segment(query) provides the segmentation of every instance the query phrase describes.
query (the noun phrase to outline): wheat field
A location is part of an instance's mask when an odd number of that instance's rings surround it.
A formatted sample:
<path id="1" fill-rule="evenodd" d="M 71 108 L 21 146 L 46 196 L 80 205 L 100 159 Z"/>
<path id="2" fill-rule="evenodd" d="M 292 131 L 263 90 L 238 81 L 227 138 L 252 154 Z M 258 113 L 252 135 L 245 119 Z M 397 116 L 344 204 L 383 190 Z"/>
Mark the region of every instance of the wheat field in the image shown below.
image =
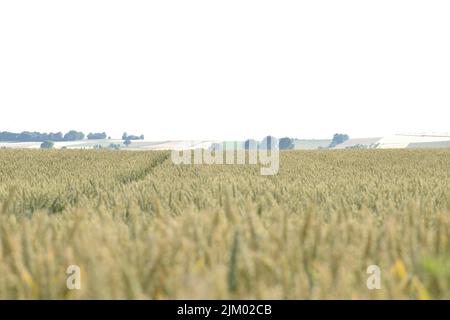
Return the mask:
<path id="1" fill-rule="evenodd" d="M 169 152 L 146 152 L 67 150 L 0 150 L 0 299 L 450 299 L 450 150 L 431 150 L 381 150 L 291 151 L 281 152 L 279 174 L 272 176 L 261 176 L 257 165 L 173 165 Z M 79 266 L 81 271 L 81 288 L 73 291 L 66 286 L 66 269 L 71 265 Z M 378 265 L 381 271 L 381 289 L 369 290 L 366 284 L 369 265 Z"/>

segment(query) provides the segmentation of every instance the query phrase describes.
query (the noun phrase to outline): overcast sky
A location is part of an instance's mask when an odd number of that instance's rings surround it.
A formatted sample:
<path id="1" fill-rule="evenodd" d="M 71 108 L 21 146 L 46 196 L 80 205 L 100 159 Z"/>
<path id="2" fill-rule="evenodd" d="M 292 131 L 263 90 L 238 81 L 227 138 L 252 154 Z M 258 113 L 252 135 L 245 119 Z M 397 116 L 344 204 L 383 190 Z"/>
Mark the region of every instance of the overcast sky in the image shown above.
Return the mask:
<path id="1" fill-rule="evenodd" d="M 125 131 L 131 134 L 145 134 L 147 139 L 230 139 L 261 138 L 267 134 L 304 138 L 329 137 L 336 132 L 344 132 L 354 137 L 381 136 L 398 132 L 450 132 L 450 1 L 380 1 L 320 1 L 207 0 L 203 1 L 112 1 L 82 0 L 28 1 L 0 1 L 0 131 L 64 131 L 75 129 L 85 131 L 105 131 L 117 138 Z"/>

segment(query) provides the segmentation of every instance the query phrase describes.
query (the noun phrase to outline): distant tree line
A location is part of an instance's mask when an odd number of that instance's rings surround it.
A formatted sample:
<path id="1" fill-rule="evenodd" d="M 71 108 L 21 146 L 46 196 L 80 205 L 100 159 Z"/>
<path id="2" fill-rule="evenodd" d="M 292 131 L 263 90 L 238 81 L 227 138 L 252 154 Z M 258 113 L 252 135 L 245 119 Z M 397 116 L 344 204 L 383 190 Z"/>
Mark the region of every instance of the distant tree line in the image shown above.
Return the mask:
<path id="1" fill-rule="evenodd" d="M 85 139 L 85 133 L 73 130 L 72 130 L 64 134 L 60 132 L 54 133 L 49 133 L 33 132 L 25 131 L 20 133 L 6 132 L 0 132 L 0 141 L 9 142 L 45 142 L 49 141 L 53 142 L 70 141 L 77 141 Z M 105 139 L 108 137 L 104 131 L 103 133 L 89 133 L 86 138 L 90 140 L 99 139 Z"/>
<path id="2" fill-rule="evenodd" d="M 124 140 L 123 144 L 127 147 L 131 144 L 133 140 L 144 140 L 144 135 L 137 136 L 135 135 L 128 135 L 125 131 L 122 136 L 122 140 Z"/>
<path id="3" fill-rule="evenodd" d="M 126 141 L 129 140 L 127 141 L 136 140 L 144 140 L 144 135 L 137 136 L 135 135 L 128 135 L 125 131 L 122 136 L 122 140 Z"/>
<path id="4" fill-rule="evenodd" d="M 61 132 L 53 133 L 45 133 L 24 131 L 20 133 L 5 132 L 0 132 L 0 141 L 9 142 L 45 142 L 42 147 L 46 148 L 53 147 L 47 142 L 77 141 L 85 139 L 84 133 L 78 131 L 72 130 L 63 135 Z M 285 150 L 294 149 L 295 145 L 295 139 L 287 137 L 284 137 L 280 139 L 269 135 L 264 138 L 261 142 L 251 139 L 246 140 L 244 143 L 244 149 L 248 150 L 255 149 L 276 149 Z M 328 148 L 333 148 L 349 139 L 349 135 L 337 133 L 334 136 Z M 133 140 L 144 140 L 144 135 L 128 135 L 126 132 L 121 136 L 125 146 L 129 146 Z M 86 136 L 88 140 L 99 140 L 110 139 L 104 131 L 100 133 L 90 133 Z M 211 148 L 217 150 L 222 148 L 222 144 L 213 144 Z"/>
<path id="5" fill-rule="evenodd" d="M 20 133 L 4 132 L 0 132 L 0 141 L 17 142 L 39 142 L 52 141 L 56 142 L 61 141 L 73 141 L 80 140 L 84 139 L 84 134 L 73 130 L 63 135 L 64 134 L 60 132 L 54 133 L 47 133 L 33 132 L 25 131 Z"/>
<path id="6" fill-rule="evenodd" d="M 89 133 L 87 136 L 88 140 L 102 140 L 107 138 L 107 134 L 104 132 L 100 133 Z"/>

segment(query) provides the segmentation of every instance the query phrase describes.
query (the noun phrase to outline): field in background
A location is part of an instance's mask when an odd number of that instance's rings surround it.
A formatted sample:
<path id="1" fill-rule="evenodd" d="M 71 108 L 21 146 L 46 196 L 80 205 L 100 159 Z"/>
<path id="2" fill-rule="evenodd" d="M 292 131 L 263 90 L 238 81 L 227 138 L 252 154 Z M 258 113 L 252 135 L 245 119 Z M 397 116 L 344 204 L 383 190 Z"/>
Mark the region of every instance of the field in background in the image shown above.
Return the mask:
<path id="1" fill-rule="evenodd" d="M 185 150 L 198 148 L 209 149 L 214 144 L 220 143 L 231 149 L 235 148 L 240 149 L 244 149 L 245 141 L 212 141 L 203 140 L 185 141 L 181 140 L 177 141 L 157 141 L 133 140 L 129 146 L 125 146 L 123 140 L 113 139 L 104 139 L 100 140 L 87 140 L 55 142 L 54 149 L 86 149 L 111 148 L 111 146 L 119 146 L 122 150 L 137 151 Z M 364 149 L 392 149 L 415 148 L 450 148 L 450 134 L 398 134 L 389 136 L 372 138 L 352 138 L 332 148 L 333 149 L 366 148 Z M 310 150 L 327 149 L 331 145 L 332 139 L 293 139 L 294 150 Z M 42 142 L 0 142 L 0 148 L 17 149 L 39 149 Z"/>
<path id="2" fill-rule="evenodd" d="M 106 149 L 111 148 L 111 145 L 116 145 L 125 150 L 134 151 L 143 151 L 174 150 L 181 150 L 199 148 L 209 148 L 214 141 L 156 141 L 136 140 L 132 140 L 130 146 L 124 146 L 124 140 L 114 139 L 86 140 L 74 141 L 70 141 L 54 142 L 54 149 L 97 149 L 101 148 Z M 0 142 L 0 148 L 17 149 L 40 149 L 41 143 L 43 142 Z"/>
<path id="3" fill-rule="evenodd" d="M 261 176 L 256 166 L 173 165 L 167 151 L 141 152 L 70 150 L 0 150 L 0 298 L 55 299 L 103 298 L 152 299 L 179 298 L 239 298 L 307 299 L 450 298 L 450 150 L 381 150 L 289 151 L 281 153 L 279 175 Z M 66 268 L 70 265 L 81 266 L 82 290 L 69 290 L 66 286 Z M 370 264 L 381 267 L 381 290 L 368 290 L 366 269 Z"/>

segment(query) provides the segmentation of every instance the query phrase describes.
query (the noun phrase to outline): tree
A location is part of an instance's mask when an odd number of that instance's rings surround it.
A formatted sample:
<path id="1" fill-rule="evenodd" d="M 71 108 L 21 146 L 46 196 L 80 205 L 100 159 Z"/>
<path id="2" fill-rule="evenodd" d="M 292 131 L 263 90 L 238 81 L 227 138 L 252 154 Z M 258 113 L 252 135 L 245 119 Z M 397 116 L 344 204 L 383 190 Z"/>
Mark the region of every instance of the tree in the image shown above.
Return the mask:
<path id="1" fill-rule="evenodd" d="M 91 140 L 99 140 L 106 139 L 107 136 L 105 132 L 101 133 L 89 133 L 87 136 L 88 139 Z"/>
<path id="2" fill-rule="evenodd" d="M 122 136 L 122 140 L 144 140 L 144 135 L 136 136 L 138 135 L 128 135 L 125 131 Z"/>
<path id="3" fill-rule="evenodd" d="M 71 130 L 64 135 L 63 140 L 66 141 L 74 141 L 83 140 L 85 136 L 84 133 L 75 131 L 76 130 Z"/>
<path id="4" fill-rule="evenodd" d="M 284 137 L 279 140 L 279 149 L 281 150 L 285 150 L 294 149 L 294 139 L 288 138 L 289 137 Z"/>
<path id="5" fill-rule="evenodd" d="M 127 147 L 132 143 L 131 140 L 127 139 L 124 141 L 124 145 Z"/>
<path id="6" fill-rule="evenodd" d="M 54 147 L 54 143 L 51 141 L 44 141 L 40 146 L 41 149 L 52 149 Z"/>
<path id="7" fill-rule="evenodd" d="M 65 140 L 63 138 L 63 134 L 60 132 L 56 133 L 52 133 L 48 134 L 48 140 L 51 141 L 61 141 Z"/>
<path id="8" fill-rule="evenodd" d="M 349 136 L 346 134 L 342 134 L 336 133 L 333 137 L 331 144 L 330 144 L 329 148 L 333 148 L 340 144 L 341 144 L 346 141 L 349 140 Z"/>

